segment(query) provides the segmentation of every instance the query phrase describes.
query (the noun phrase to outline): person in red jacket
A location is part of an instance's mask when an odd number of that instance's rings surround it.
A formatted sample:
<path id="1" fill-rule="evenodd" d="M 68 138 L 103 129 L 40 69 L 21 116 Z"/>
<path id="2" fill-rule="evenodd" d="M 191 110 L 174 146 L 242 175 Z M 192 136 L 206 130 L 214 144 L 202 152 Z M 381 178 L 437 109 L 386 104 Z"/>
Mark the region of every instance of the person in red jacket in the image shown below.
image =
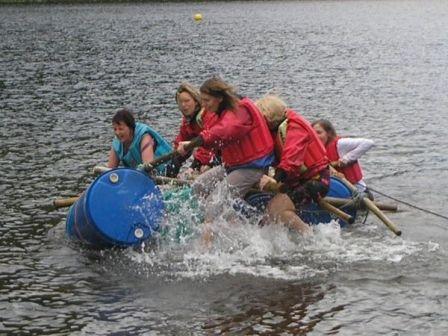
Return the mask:
<path id="1" fill-rule="evenodd" d="M 200 94 L 199 90 L 189 83 L 182 83 L 177 90 L 175 98 L 183 117 L 179 132 L 174 141 L 174 148 L 177 148 L 180 142 L 186 141 L 190 140 L 199 135 L 202 130 L 207 129 L 217 122 L 218 116 L 213 113 L 208 111 L 201 107 Z M 207 149 L 201 146 L 195 149 L 193 155 L 194 159 L 189 169 L 183 174 L 187 176 L 195 175 L 203 172 L 216 165 L 220 164 L 220 160 L 218 155 L 213 150 Z M 182 165 L 188 158 L 191 153 L 187 153 L 187 155 L 175 157 L 169 167 L 167 176 L 176 177 Z"/>
<path id="2" fill-rule="evenodd" d="M 269 129 L 263 116 L 253 102 L 247 98 L 239 99 L 231 86 L 219 78 L 214 77 L 204 82 L 200 89 L 202 104 L 205 109 L 214 113 L 218 116 L 218 122 L 208 129 L 204 129 L 193 142 L 206 148 L 214 148 L 221 151 L 221 158 L 224 166 L 218 166 L 211 169 L 199 176 L 193 185 L 193 192 L 207 198 L 205 204 L 211 204 L 212 192 L 220 181 L 225 180 L 233 198 L 243 198 L 246 194 L 260 179 L 268 167 L 273 163 L 274 157 L 273 151 L 274 147 L 272 138 Z M 203 237 L 206 243 L 211 242 L 211 230 L 209 225 L 222 209 L 209 206 L 205 210 L 205 228 Z M 187 142 L 180 142 L 178 148 L 181 155 L 185 154 L 185 146 L 190 144 Z"/>
<path id="3" fill-rule="evenodd" d="M 313 122 L 313 126 L 320 139 L 326 148 L 327 154 L 331 162 L 331 165 L 349 181 L 356 186 L 359 191 L 366 192 L 369 197 L 373 198 L 368 189 L 363 179 L 363 172 L 359 160 L 362 155 L 363 155 L 374 146 L 374 141 L 369 139 L 346 137 L 339 137 L 336 132 L 334 127 L 331 122 L 325 119 L 321 119 Z"/>
<path id="4" fill-rule="evenodd" d="M 271 177 L 264 175 L 259 183 L 262 190 L 266 188 L 279 191 L 268 204 L 267 208 L 270 219 L 288 226 L 305 235 L 312 232 L 311 228 L 296 215 L 296 208 L 312 200 L 317 201 L 328 192 L 330 179 L 329 162 L 324 148 L 317 135 L 309 122 L 293 110 L 287 108 L 286 104 L 276 96 L 270 95 L 259 100 L 256 104 L 264 115 L 275 139 L 276 157 L 275 175 Z"/>

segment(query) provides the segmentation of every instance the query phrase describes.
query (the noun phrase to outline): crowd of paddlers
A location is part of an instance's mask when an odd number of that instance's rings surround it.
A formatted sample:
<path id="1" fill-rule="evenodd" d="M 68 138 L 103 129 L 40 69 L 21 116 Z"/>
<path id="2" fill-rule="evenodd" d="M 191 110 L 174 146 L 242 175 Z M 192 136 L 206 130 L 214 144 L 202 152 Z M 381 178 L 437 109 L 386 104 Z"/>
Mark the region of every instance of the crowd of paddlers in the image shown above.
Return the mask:
<path id="1" fill-rule="evenodd" d="M 225 185 L 229 191 L 229 197 L 242 200 L 254 187 L 276 193 L 267 206 L 266 221 L 280 223 L 304 235 L 312 234 L 312 229 L 297 216 L 296 209 L 313 200 L 317 202 L 328 193 L 331 174 L 341 174 L 362 192 L 368 192 L 358 159 L 373 146 L 373 141 L 361 138 L 339 137 L 330 121 L 322 119 L 311 123 L 298 113 L 287 106 L 277 95 L 267 95 L 254 102 L 248 98 L 238 95 L 233 87 L 218 77 L 212 77 L 204 82 L 199 89 L 188 83 L 181 84 L 174 97 L 183 116 L 178 134 L 171 143 L 150 126 L 136 121 L 131 111 L 125 107 L 117 111 L 112 120 L 115 135 L 109 155 L 108 166 L 114 168 L 120 165 L 138 169 L 166 154 L 175 151 L 176 155 L 167 163 L 154 167 L 157 174 L 173 177 L 195 177 L 192 189 L 194 194 L 203 199 L 204 209 L 204 219 L 203 239 L 205 243 L 211 242 L 213 235 L 212 221 L 221 212 L 220 205 L 211 200 L 217 187 Z M 189 167 L 182 170 L 183 165 L 192 154 L 194 159 Z"/>

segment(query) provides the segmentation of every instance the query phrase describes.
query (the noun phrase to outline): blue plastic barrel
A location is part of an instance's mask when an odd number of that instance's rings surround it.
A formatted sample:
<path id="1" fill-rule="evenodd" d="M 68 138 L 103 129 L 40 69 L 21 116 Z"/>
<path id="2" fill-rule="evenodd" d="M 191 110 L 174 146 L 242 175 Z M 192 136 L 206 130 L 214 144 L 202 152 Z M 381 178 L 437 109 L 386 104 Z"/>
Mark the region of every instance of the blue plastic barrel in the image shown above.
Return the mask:
<path id="1" fill-rule="evenodd" d="M 328 223 L 332 220 L 338 220 L 342 227 L 348 224 L 344 221 L 339 219 L 325 210 L 321 209 L 319 205 L 313 202 L 298 210 L 298 214 L 303 221 L 309 224 L 315 224 Z M 352 194 L 349 188 L 338 178 L 332 176 L 330 182 L 330 189 L 326 196 L 351 199 Z M 275 195 L 271 193 L 261 192 L 247 196 L 246 200 L 251 206 L 263 211 L 270 199 Z M 349 207 L 347 208 L 343 208 L 342 210 L 350 215 L 354 218 L 356 217 L 356 209 Z"/>
<path id="2" fill-rule="evenodd" d="M 164 206 L 161 192 L 151 179 L 144 173 L 136 170 L 124 168 L 119 168 L 104 173 L 95 180 L 70 209 L 66 222 L 66 231 L 69 238 L 80 241 L 94 247 L 102 248 L 115 246 L 124 247 L 138 245 L 150 238 L 154 231 L 158 230 L 164 211 Z"/>
<path id="3" fill-rule="evenodd" d="M 321 209 L 319 205 L 313 202 L 305 207 L 299 210 L 299 215 L 306 223 L 313 224 L 329 223 L 332 220 L 337 220 L 342 228 L 343 227 L 349 224 L 342 220 L 322 209 Z M 352 196 L 352 192 L 339 178 L 332 176 L 330 180 L 330 187 L 329 191 L 326 196 L 333 197 L 350 199 Z M 356 209 L 352 207 L 340 208 L 342 210 L 356 219 Z"/>

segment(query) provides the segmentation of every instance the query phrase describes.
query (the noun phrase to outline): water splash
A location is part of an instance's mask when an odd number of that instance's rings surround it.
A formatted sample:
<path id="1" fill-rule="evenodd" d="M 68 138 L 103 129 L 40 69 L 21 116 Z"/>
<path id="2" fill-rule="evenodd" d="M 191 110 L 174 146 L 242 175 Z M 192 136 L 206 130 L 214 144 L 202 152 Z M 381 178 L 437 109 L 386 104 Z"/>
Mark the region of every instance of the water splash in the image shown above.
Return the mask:
<path id="1" fill-rule="evenodd" d="M 221 200 L 223 210 L 213 221 L 214 240 L 211 249 L 206 249 L 201 242 L 202 217 L 195 202 L 195 207 L 191 206 L 194 201 L 186 190 L 174 191 L 166 200 L 169 211 L 162 229 L 151 249 L 142 254 L 132 251 L 129 255 L 132 260 L 146 266 L 149 272 L 168 278 L 191 278 L 204 279 L 223 274 L 243 274 L 255 276 L 288 280 L 297 279 L 307 279 L 319 276 L 326 276 L 350 266 L 367 262 L 398 263 L 423 251 L 431 253 L 439 249 L 436 243 L 418 243 L 391 236 L 373 223 L 358 225 L 342 231 L 336 220 L 330 223 L 314 226 L 314 235 L 308 238 L 304 238 L 282 226 L 273 224 L 262 227 L 258 226 L 261 217 L 246 218 L 232 208 L 232 201 L 222 189 L 214 198 Z"/>

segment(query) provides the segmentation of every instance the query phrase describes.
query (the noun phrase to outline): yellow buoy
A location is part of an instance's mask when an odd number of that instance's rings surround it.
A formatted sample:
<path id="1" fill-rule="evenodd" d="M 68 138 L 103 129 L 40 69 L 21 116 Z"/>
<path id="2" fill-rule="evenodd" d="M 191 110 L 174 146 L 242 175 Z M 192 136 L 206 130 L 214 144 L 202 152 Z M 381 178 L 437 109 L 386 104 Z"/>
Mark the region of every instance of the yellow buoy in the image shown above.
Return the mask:
<path id="1" fill-rule="evenodd" d="M 201 13 L 196 13 L 194 16 L 194 20 L 196 21 L 200 21 L 204 18 L 203 17 Z"/>

